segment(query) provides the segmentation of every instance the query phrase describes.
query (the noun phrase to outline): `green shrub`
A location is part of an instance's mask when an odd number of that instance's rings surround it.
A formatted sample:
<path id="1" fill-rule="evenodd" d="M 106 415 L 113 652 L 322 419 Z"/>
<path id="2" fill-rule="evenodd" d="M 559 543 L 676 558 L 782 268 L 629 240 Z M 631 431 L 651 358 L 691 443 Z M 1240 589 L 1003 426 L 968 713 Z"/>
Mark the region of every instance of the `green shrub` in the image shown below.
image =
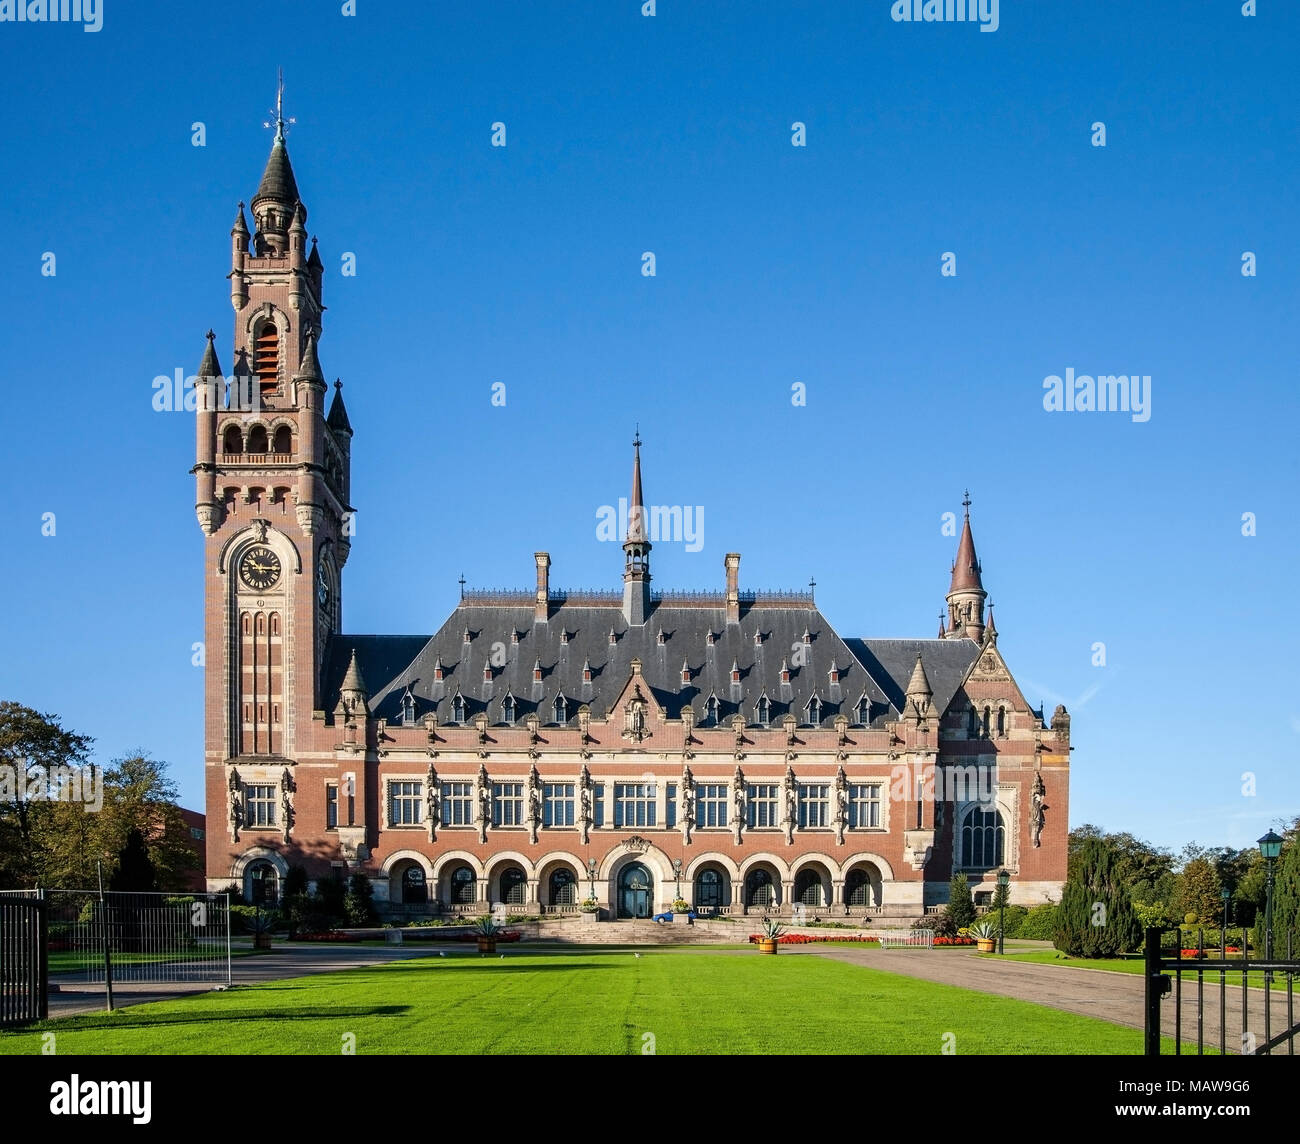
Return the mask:
<path id="1" fill-rule="evenodd" d="M 1020 924 L 1017 936 L 1027 940 L 1052 940 L 1055 929 L 1058 906 L 1052 903 L 1045 903 L 1029 909 Z"/>
<path id="2" fill-rule="evenodd" d="M 976 910 L 966 874 L 957 874 L 950 880 L 949 897 L 946 913 L 957 929 L 968 927 L 976 918 Z"/>
<path id="3" fill-rule="evenodd" d="M 938 937 L 954 937 L 957 933 L 957 927 L 945 911 L 935 914 L 929 914 L 917 919 L 910 927 L 914 930 L 930 930 Z"/>
<path id="4" fill-rule="evenodd" d="M 373 906 L 373 891 L 370 881 L 364 875 L 356 874 L 350 878 L 344 901 L 344 915 L 349 924 L 355 926 L 373 925 L 378 918 Z"/>
<path id="5" fill-rule="evenodd" d="M 1004 908 L 1002 922 L 1004 936 L 1008 938 L 1022 936 L 1020 931 L 1024 920 L 1029 912 L 1026 907 L 1018 905 L 1009 905 Z M 981 920 L 989 921 L 996 931 L 999 924 L 999 913 L 997 909 L 992 909 L 982 916 Z"/>
<path id="6" fill-rule="evenodd" d="M 1057 912 L 1053 941 L 1056 948 L 1074 957 L 1105 958 L 1138 948 L 1142 940 L 1142 930 L 1133 907 L 1121 863 L 1114 850 L 1098 839 L 1089 839 L 1082 844 L 1071 859 L 1069 874 Z"/>

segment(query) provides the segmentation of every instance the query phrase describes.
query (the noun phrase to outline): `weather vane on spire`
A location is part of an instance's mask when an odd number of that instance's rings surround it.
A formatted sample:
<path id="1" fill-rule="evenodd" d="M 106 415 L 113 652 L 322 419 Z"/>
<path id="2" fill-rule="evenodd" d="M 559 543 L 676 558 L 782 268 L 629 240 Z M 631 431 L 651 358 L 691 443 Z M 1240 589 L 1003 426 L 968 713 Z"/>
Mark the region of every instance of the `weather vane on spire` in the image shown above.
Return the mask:
<path id="1" fill-rule="evenodd" d="M 270 128 L 273 124 L 276 129 L 276 138 L 282 141 L 285 137 L 285 125 L 293 126 L 296 122 L 296 117 L 283 118 L 283 93 L 284 87 L 282 69 L 278 69 L 278 81 L 276 105 L 269 113 L 273 118 L 263 122 L 263 128 Z"/>

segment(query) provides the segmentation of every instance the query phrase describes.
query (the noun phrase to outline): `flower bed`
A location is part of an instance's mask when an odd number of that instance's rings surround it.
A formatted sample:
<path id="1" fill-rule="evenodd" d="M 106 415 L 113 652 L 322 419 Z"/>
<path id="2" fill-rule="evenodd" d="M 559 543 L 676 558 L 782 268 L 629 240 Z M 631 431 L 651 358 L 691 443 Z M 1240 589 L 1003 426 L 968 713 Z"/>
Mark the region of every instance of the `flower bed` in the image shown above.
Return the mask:
<path id="1" fill-rule="evenodd" d="M 965 936 L 956 936 L 952 937 L 940 936 L 936 936 L 933 940 L 933 946 L 968 946 L 976 944 L 976 940 Z"/>
<path id="2" fill-rule="evenodd" d="M 345 942 L 358 940 L 348 933 L 341 931 L 330 931 L 319 933 L 298 933 L 293 940 L 301 942 Z"/>
<path id="3" fill-rule="evenodd" d="M 849 936 L 792 934 L 782 934 L 777 940 L 778 944 L 797 945 L 817 943 L 836 943 L 879 944 L 879 938 L 870 936 Z M 751 943 L 756 943 L 763 939 L 759 934 L 751 934 L 747 940 Z"/>

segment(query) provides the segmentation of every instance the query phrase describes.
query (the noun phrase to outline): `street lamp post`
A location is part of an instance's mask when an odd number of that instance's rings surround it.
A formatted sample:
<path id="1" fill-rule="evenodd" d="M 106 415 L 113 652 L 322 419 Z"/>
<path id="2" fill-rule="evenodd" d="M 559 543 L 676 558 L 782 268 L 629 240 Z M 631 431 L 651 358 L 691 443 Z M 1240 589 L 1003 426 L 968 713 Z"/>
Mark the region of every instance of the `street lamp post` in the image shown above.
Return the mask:
<path id="1" fill-rule="evenodd" d="M 597 865 L 596 859 L 593 857 L 588 859 L 589 881 L 589 898 L 594 899 L 594 877 Z"/>
<path id="2" fill-rule="evenodd" d="M 1223 917 L 1220 948 L 1222 955 L 1225 959 L 1228 943 L 1228 928 L 1229 906 L 1231 898 L 1231 892 L 1226 886 L 1221 889 L 1220 897 L 1223 904 Z"/>
<path id="3" fill-rule="evenodd" d="M 682 859 L 677 857 L 674 861 L 674 866 L 676 878 L 676 900 L 681 900 L 680 886 L 682 866 Z"/>
<path id="4" fill-rule="evenodd" d="M 1272 918 L 1275 865 L 1281 851 L 1283 839 L 1271 830 L 1258 840 L 1260 852 L 1266 864 L 1265 953 L 1265 959 L 1272 961 Z M 1271 979 L 1271 973 L 1266 972 L 1266 978 Z"/>
<path id="5" fill-rule="evenodd" d="M 996 880 L 999 892 L 999 922 L 998 955 L 1004 955 L 1004 916 L 1005 902 L 1010 881 L 1010 873 L 1005 869 L 1000 869 L 996 876 Z"/>

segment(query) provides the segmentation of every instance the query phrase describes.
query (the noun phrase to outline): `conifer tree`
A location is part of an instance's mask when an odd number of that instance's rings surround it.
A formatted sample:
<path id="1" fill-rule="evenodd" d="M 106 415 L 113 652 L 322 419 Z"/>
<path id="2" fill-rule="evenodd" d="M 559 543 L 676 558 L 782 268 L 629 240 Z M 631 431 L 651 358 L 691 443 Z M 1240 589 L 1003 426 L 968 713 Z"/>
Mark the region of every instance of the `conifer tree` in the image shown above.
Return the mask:
<path id="1" fill-rule="evenodd" d="M 1142 939 L 1142 932 L 1120 865 L 1113 850 L 1098 840 L 1092 839 L 1083 843 L 1070 858 L 1069 874 L 1057 912 L 1054 939 L 1056 948 L 1076 957 L 1095 958 L 1111 957 L 1138 947 Z"/>

